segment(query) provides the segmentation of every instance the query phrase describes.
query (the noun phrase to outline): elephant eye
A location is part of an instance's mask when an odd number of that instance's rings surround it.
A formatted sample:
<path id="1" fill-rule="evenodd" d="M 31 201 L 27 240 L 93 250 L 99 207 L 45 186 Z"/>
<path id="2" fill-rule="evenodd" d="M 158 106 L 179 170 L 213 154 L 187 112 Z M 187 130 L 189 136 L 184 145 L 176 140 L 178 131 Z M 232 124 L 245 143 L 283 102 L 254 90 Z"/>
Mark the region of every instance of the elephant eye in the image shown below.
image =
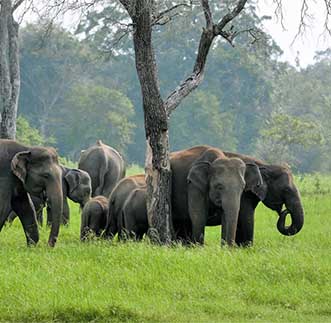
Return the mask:
<path id="1" fill-rule="evenodd" d="M 50 178 L 49 177 L 49 173 L 44 173 L 40 175 L 42 176 L 42 177 L 46 179 Z"/>

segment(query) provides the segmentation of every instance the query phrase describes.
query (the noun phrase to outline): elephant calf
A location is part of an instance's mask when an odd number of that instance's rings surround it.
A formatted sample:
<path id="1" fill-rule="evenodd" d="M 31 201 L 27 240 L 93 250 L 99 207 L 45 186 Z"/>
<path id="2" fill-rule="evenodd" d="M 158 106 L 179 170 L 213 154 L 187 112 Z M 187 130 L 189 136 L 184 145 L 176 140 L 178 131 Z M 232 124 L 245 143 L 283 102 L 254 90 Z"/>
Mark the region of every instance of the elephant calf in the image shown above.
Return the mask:
<path id="1" fill-rule="evenodd" d="M 103 196 L 97 196 L 90 199 L 85 205 L 82 211 L 80 240 L 85 241 L 91 233 L 98 237 L 100 236 L 105 229 L 108 222 L 108 216 L 109 212 L 108 203 L 108 199 Z"/>
<path id="2" fill-rule="evenodd" d="M 147 233 L 148 227 L 146 204 L 146 183 L 144 174 L 130 176 L 121 180 L 110 195 L 109 202 L 109 223 L 105 233 L 105 237 L 112 238 L 117 232 L 120 239 L 123 238 L 130 238 L 138 240 L 141 240 L 144 234 Z"/>

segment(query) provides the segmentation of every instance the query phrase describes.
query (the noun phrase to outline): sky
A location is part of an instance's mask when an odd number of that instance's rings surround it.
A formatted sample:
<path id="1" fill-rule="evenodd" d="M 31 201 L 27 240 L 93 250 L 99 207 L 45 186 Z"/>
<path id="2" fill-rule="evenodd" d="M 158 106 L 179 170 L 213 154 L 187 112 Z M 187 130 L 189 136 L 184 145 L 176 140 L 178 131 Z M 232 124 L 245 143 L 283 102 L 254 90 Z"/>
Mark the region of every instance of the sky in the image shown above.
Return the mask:
<path id="1" fill-rule="evenodd" d="M 282 0 L 283 6 L 283 27 L 280 20 L 275 14 L 276 9 L 275 0 L 258 0 L 258 12 L 260 16 L 266 15 L 272 18 L 264 22 L 265 31 L 271 35 L 284 52 L 281 59 L 290 63 L 295 66 L 296 57 L 298 57 L 300 62 L 300 67 L 305 67 L 310 64 L 314 63 L 315 50 L 324 50 L 331 46 L 331 36 L 325 30 L 324 25 L 326 12 L 325 5 L 325 0 L 306 0 L 309 5 L 308 15 L 312 18 L 308 21 L 309 25 L 304 33 L 295 39 L 295 37 L 298 32 L 300 24 L 300 12 L 302 4 L 304 0 Z M 69 20 L 67 16 L 64 24 L 68 27 L 72 27 L 72 23 L 76 23 L 69 14 Z M 33 20 L 32 16 L 28 15 L 25 20 Z M 71 21 L 71 24 L 67 23 Z"/>
<path id="2" fill-rule="evenodd" d="M 265 29 L 274 39 L 284 52 L 281 60 L 288 61 L 294 66 L 297 55 L 299 58 L 300 66 L 304 67 L 315 62 L 313 60 L 316 50 L 324 50 L 329 47 L 331 47 L 331 36 L 325 30 L 324 25 L 326 12 L 324 0 L 308 0 L 309 6 L 309 14 L 311 18 L 307 21 L 308 25 L 303 35 L 301 35 L 294 41 L 295 37 L 298 32 L 300 23 L 300 12 L 303 0 L 283 0 L 283 9 L 284 17 L 283 22 L 285 29 L 282 26 L 280 21 L 274 14 L 276 7 L 273 0 L 259 0 L 259 16 L 267 15 L 273 18 L 264 22 Z"/>

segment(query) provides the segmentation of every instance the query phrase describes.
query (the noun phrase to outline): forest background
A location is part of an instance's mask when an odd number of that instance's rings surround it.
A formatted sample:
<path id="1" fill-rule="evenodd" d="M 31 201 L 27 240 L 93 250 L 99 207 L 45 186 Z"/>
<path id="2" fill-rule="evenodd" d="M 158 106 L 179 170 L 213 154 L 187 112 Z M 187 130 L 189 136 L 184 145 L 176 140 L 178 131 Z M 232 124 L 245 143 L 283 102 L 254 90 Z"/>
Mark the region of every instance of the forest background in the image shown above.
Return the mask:
<path id="1" fill-rule="evenodd" d="M 170 142 L 172 151 L 187 148 L 194 145 L 207 144 L 224 149 L 253 155 L 272 163 L 288 162 L 295 172 L 331 172 L 331 128 L 331 94 L 329 90 L 330 78 L 331 50 L 316 52 L 314 64 L 302 68 L 298 59 L 295 66 L 280 61 L 282 51 L 272 37 L 263 31 L 262 22 L 270 17 L 258 17 L 256 5 L 252 2 L 238 19 L 238 29 L 249 30 L 237 37 L 235 48 L 219 38 L 208 58 L 205 80 L 199 88 L 183 101 L 181 108 L 175 111 L 170 122 Z M 81 151 L 100 139 L 123 153 L 128 164 L 143 165 L 145 157 L 145 139 L 140 87 L 137 78 L 130 36 L 119 39 L 116 34 L 121 29 L 114 27 L 114 21 L 120 21 L 123 14 L 112 4 L 98 11 L 91 11 L 73 33 L 57 25 L 50 26 L 49 21 L 39 21 L 21 28 L 21 87 L 17 139 L 29 144 L 45 144 L 57 147 L 60 155 L 76 162 Z M 191 70 L 191 63 L 195 57 L 201 30 L 202 14 L 198 11 L 178 17 L 165 26 L 155 27 L 154 39 L 160 77 L 161 89 L 167 93 Z M 221 16 L 221 8 L 215 8 L 215 14 Z M 254 38 L 250 34 L 254 28 Z M 46 33 L 44 26 L 49 26 Z"/>

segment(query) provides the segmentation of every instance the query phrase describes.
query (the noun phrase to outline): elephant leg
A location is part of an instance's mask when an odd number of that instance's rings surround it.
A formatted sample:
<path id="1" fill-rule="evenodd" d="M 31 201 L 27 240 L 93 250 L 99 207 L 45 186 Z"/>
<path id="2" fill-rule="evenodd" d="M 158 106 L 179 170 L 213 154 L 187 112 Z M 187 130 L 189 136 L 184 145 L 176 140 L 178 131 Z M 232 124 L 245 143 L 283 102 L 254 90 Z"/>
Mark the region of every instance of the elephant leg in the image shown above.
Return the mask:
<path id="1" fill-rule="evenodd" d="M 70 216 L 70 212 L 67 198 L 64 198 L 63 203 L 63 210 L 62 223 L 63 225 L 67 225 L 69 224 Z"/>
<path id="2" fill-rule="evenodd" d="M 19 218 L 22 224 L 25 233 L 28 246 L 37 244 L 39 240 L 39 234 L 38 227 L 36 219 L 36 215 L 34 207 L 27 193 L 23 193 L 18 196 L 14 197 L 11 202 L 13 210 L 15 211 Z"/>
<path id="3" fill-rule="evenodd" d="M 15 214 L 15 212 L 13 212 L 11 204 L 11 196 L 9 192 L 8 194 L 8 191 L 1 190 L 0 193 L 1 199 L 2 197 L 2 202 L 0 205 L 0 233 L 10 214 L 13 213 Z"/>
<path id="4" fill-rule="evenodd" d="M 50 206 L 47 204 L 46 213 L 47 211 L 47 226 L 51 226 L 52 224 L 52 214 Z"/>
<path id="5" fill-rule="evenodd" d="M 11 213 L 10 209 L 6 210 L 2 210 L 2 213 L 0 215 L 0 233 L 2 229 L 8 218 L 8 217 Z"/>
<path id="6" fill-rule="evenodd" d="M 192 227 L 192 239 L 193 243 L 204 244 L 204 236 L 209 207 L 208 206 L 207 197 L 206 193 L 203 193 L 196 187 L 191 182 L 188 186 L 188 206 L 189 216 L 191 221 Z"/>
<path id="7" fill-rule="evenodd" d="M 38 211 L 36 215 L 37 217 L 37 221 L 38 223 L 42 228 L 43 224 L 43 210 L 41 209 L 39 210 Z"/>
<path id="8" fill-rule="evenodd" d="M 247 197 L 243 196 L 241 201 L 241 205 L 239 215 L 237 228 L 236 235 L 236 244 L 243 247 L 251 246 L 253 244 L 254 234 L 254 217 L 255 209 L 259 201 L 255 199 L 251 199 Z"/>

